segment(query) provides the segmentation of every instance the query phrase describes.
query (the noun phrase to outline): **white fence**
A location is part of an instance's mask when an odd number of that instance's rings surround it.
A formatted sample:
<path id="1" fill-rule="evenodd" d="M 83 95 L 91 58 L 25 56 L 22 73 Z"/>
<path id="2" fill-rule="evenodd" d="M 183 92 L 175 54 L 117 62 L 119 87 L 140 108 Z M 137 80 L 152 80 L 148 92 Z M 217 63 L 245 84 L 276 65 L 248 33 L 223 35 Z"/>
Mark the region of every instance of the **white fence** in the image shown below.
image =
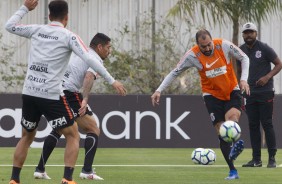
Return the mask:
<path id="1" fill-rule="evenodd" d="M 126 25 L 132 30 L 138 31 L 139 24 L 145 14 L 151 11 L 153 0 L 68 0 L 70 12 L 69 23 L 67 28 L 81 36 L 85 43 L 89 43 L 94 34 L 98 32 L 102 32 L 114 39 L 118 37 L 118 31 L 121 30 Z M 0 31 L 3 35 L 2 41 L 9 45 L 15 45 L 15 53 L 13 59 L 14 64 L 26 63 L 28 53 L 29 43 L 27 39 L 20 38 L 9 33 L 3 28 L 7 20 L 22 4 L 24 0 L 0 0 L 0 9 L 1 13 L 0 20 L 1 24 Z M 282 37 L 280 33 L 282 22 L 279 17 L 271 17 L 269 23 L 261 23 L 261 41 L 268 43 L 277 53 L 280 58 L 282 58 Z M 48 4 L 49 0 L 40 0 L 39 5 L 36 9 L 28 14 L 21 22 L 26 24 L 33 23 L 43 24 L 47 20 L 48 14 L 46 10 L 45 4 Z M 177 1 L 175 0 L 155 0 L 155 5 L 156 17 L 165 17 L 170 9 Z M 214 37 L 222 37 L 231 41 L 232 35 L 232 24 L 228 25 L 216 26 L 212 28 L 207 27 L 211 32 Z M 140 40 L 138 47 L 147 46 L 141 41 L 146 38 L 138 37 L 125 39 L 119 49 L 128 50 L 136 46 L 131 43 L 129 39 L 136 39 Z M 282 72 L 275 77 L 275 84 L 276 92 L 280 94 L 282 93 Z M 14 89 L 6 91 L 7 92 L 20 92 L 22 89 Z M 239 44 L 243 42 L 240 35 L 240 39 Z M 6 89 L 0 89 L 4 93 Z M 0 51 L 1 56 L 3 51 L 1 49 Z M 176 27 L 181 25 L 176 23 Z M 190 34 L 193 36 L 194 32 Z M 175 61 L 176 64 L 179 61 Z"/>

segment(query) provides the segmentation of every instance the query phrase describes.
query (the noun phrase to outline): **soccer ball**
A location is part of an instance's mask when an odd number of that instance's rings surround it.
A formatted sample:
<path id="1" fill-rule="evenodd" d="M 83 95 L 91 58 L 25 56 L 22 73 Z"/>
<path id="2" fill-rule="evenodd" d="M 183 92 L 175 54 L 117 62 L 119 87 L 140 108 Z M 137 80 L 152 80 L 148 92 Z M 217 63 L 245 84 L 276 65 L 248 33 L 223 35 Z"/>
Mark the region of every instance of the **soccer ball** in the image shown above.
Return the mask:
<path id="1" fill-rule="evenodd" d="M 192 152 L 191 157 L 192 160 L 195 164 L 210 165 L 212 164 L 215 163 L 216 159 L 216 155 L 214 151 L 211 149 L 197 148 Z"/>
<path id="2" fill-rule="evenodd" d="M 209 165 L 214 164 L 216 160 L 216 156 L 215 152 L 211 149 L 204 149 L 201 153 L 201 164 L 205 165 Z"/>
<path id="3" fill-rule="evenodd" d="M 194 150 L 193 151 L 191 155 L 191 158 L 194 163 L 197 164 L 201 164 L 201 154 L 204 150 L 204 148 L 197 148 Z"/>
<path id="4" fill-rule="evenodd" d="M 236 122 L 228 120 L 221 124 L 219 131 L 219 133 L 222 139 L 227 142 L 232 143 L 230 142 L 235 142 L 240 138 L 241 134 L 241 129 L 239 125 Z"/>

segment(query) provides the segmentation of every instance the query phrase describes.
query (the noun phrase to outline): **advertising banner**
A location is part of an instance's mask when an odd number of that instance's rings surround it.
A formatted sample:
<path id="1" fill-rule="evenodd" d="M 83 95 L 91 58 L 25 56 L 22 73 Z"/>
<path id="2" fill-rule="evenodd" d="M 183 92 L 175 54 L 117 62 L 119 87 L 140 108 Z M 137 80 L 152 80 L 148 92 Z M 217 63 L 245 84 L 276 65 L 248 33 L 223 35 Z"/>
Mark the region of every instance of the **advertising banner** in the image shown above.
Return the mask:
<path id="1" fill-rule="evenodd" d="M 130 148 L 166 148 L 213 147 L 218 147 L 218 137 L 213 127 L 204 103 L 202 96 L 188 95 L 165 95 L 161 96 L 160 106 L 152 107 L 150 95 L 129 95 L 124 97 L 116 95 L 91 95 L 89 104 L 94 114 L 93 115 L 101 130 L 101 134 L 99 138 L 99 147 L 110 148 Z M 22 134 L 21 129 L 21 94 L 0 94 L 0 147 L 15 147 Z M 282 146 L 281 140 L 282 136 L 280 133 L 282 129 L 282 125 L 280 122 L 282 115 L 279 111 L 282 107 L 282 96 L 277 96 L 275 100 L 274 109 L 274 123 L 277 140 L 277 145 L 280 149 Z M 48 124 L 44 117 L 42 117 L 32 147 L 41 147 L 46 136 L 51 132 L 51 128 Z M 248 124 L 245 112 L 243 112 L 239 123 L 242 130 L 242 138 L 246 142 L 246 147 L 250 147 Z M 80 130 L 81 140 L 81 148 L 83 145 L 85 134 Z M 63 136 L 59 142 L 58 146 L 64 146 L 65 142 Z"/>

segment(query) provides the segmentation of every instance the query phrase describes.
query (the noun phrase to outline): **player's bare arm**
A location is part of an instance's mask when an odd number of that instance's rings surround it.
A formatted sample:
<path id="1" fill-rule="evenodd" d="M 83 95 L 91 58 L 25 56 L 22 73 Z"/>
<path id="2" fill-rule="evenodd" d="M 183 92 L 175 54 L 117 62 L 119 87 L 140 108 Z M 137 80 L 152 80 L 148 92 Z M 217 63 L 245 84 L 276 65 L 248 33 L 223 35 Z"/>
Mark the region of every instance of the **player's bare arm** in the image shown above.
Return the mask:
<path id="1" fill-rule="evenodd" d="M 159 91 L 155 91 L 155 93 L 151 96 L 152 104 L 153 106 L 158 105 L 159 105 L 159 102 L 161 94 Z"/>
<path id="2" fill-rule="evenodd" d="M 83 85 L 83 90 L 82 95 L 83 93 L 83 99 L 81 104 L 81 108 L 79 110 L 79 115 L 82 116 L 86 113 L 87 106 L 90 92 L 92 88 L 95 77 L 93 73 L 88 71 L 87 73 L 86 71 L 86 74 L 84 78 Z"/>
<path id="3" fill-rule="evenodd" d="M 32 11 L 34 8 L 35 10 L 35 8 L 38 4 L 38 0 L 25 0 L 24 5 L 29 9 L 27 10 Z"/>
<path id="4" fill-rule="evenodd" d="M 125 96 L 127 92 L 127 91 L 123 84 L 120 82 L 116 80 L 112 85 L 118 93 L 119 94 L 122 96 Z"/>
<path id="5" fill-rule="evenodd" d="M 269 79 L 270 79 L 278 73 L 279 73 L 282 68 L 282 64 L 280 59 L 277 57 L 272 63 L 275 65 L 271 71 L 266 75 L 260 78 L 256 83 L 256 85 L 261 86 L 263 86 L 268 83 Z"/>
<path id="6" fill-rule="evenodd" d="M 243 80 L 241 80 L 240 83 L 240 88 L 242 92 L 243 93 L 247 93 L 245 94 L 250 95 L 250 89 L 248 84 L 247 81 Z"/>

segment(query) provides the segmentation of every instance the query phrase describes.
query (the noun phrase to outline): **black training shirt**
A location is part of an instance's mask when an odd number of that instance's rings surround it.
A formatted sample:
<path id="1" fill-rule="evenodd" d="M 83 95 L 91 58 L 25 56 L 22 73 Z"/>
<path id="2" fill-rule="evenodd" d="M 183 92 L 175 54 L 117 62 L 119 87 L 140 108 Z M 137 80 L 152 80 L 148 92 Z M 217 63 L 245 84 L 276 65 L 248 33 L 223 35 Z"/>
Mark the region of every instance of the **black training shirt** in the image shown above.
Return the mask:
<path id="1" fill-rule="evenodd" d="M 257 81 L 262 77 L 268 74 L 271 70 L 271 64 L 277 57 L 277 55 L 274 50 L 265 43 L 262 42 L 258 40 L 257 40 L 252 48 L 248 48 L 246 44 L 245 43 L 239 47 L 243 50 L 242 51 L 246 53 L 250 60 L 249 75 L 248 82 L 250 87 L 251 93 L 254 92 L 270 91 L 274 91 L 273 80 L 273 78 L 270 79 L 266 85 L 262 86 L 260 86 L 256 85 L 256 81 Z"/>

